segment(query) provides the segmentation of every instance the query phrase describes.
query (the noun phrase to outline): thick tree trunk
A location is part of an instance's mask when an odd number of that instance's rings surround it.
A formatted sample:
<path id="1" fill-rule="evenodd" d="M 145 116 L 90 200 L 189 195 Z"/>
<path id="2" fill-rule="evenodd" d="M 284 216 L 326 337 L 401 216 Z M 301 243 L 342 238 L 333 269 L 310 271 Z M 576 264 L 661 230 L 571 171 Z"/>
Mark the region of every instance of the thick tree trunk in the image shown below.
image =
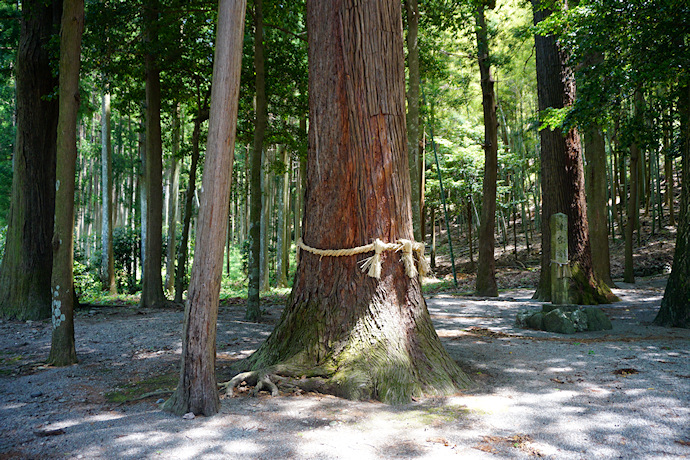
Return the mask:
<path id="1" fill-rule="evenodd" d="M 160 74 L 156 56 L 152 50 L 148 50 L 145 56 L 146 85 L 146 151 L 145 174 L 146 198 L 146 241 L 142 277 L 142 287 L 140 303 L 140 307 L 163 307 L 167 301 L 164 294 L 161 269 L 162 257 L 162 214 L 163 204 L 162 181 L 162 152 L 161 121 L 160 117 L 161 107 Z M 157 27 L 159 5 L 158 0 L 149 0 L 144 8 L 146 39 L 150 47 L 158 41 L 158 34 Z"/>
<path id="2" fill-rule="evenodd" d="M 216 327 L 223 260 L 223 248 L 227 234 L 227 224 L 232 176 L 233 156 L 237 118 L 246 0 L 220 0 L 214 64 L 208 144 L 203 179 L 203 192 L 199 215 L 199 223 L 188 299 L 186 305 L 180 378 L 176 391 L 165 404 L 165 408 L 177 414 L 191 412 L 208 416 L 217 413 L 220 407 L 215 370 L 216 346 Z"/>
<path id="3" fill-rule="evenodd" d="M 196 178 L 200 149 L 201 124 L 208 118 L 209 114 L 206 107 L 200 107 L 194 122 L 194 126 L 192 134 L 192 143 L 191 162 L 187 189 L 185 197 L 185 205 L 182 232 L 180 246 L 177 258 L 177 264 L 175 278 L 175 303 L 181 304 L 183 301 L 183 293 L 186 289 L 185 280 L 187 274 L 188 246 L 193 209 L 193 204 L 196 187 Z"/>
<path id="4" fill-rule="evenodd" d="M 542 128 L 540 132 L 541 149 L 542 205 L 542 262 L 539 285 L 535 293 L 534 298 L 551 301 L 550 258 L 551 239 L 549 224 L 551 215 L 559 212 L 568 215 L 568 252 L 573 275 L 569 291 L 569 298 L 572 303 L 581 304 L 607 303 L 614 299 L 607 285 L 595 276 L 592 266 L 592 258 L 586 207 L 583 164 L 579 134 L 574 128 L 563 135 L 560 129 Z M 572 71 L 566 64 L 567 56 L 559 47 L 553 35 L 545 36 L 536 35 L 535 38 L 539 110 L 564 108 L 575 101 L 575 82 Z M 550 14 L 549 9 L 541 9 L 541 0 L 532 0 L 535 25 Z"/>
<path id="5" fill-rule="evenodd" d="M 101 278 L 103 290 L 107 291 L 112 295 L 117 294 L 117 287 L 114 269 L 113 244 L 113 180 L 112 157 L 111 124 L 110 94 L 107 90 L 102 97 L 101 144 L 101 170 L 102 198 L 101 217 L 102 221 L 101 252 Z"/>
<path id="6" fill-rule="evenodd" d="M 400 2 L 395 0 L 355 0 L 317 1 L 307 2 L 307 23 L 309 34 L 309 71 L 310 119 L 307 184 L 303 242 L 314 248 L 331 249 L 350 248 L 367 244 L 377 237 L 386 242 L 412 238 L 409 165 L 406 150 L 404 66 Z M 257 374 L 273 373 L 301 377 L 321 390 L 350 398 L 376 398 L 389 403 L 400 403 L 422 394 L 445 394 L 454 392 L 469 381 L 446 352 L 433 328 L 417 277 L 408 278 L 398 253 L 383 252 L 380 279 L 371 278 L 360 270 L 361 256 L 325 257 L 302 251 L 292 294 L 278 324 L 268 339 L 244 364 L 245 368 L 260 370 Z"/>
<path id="7" fill-rule="evenodd" d="M 411 181 L 411 192 L 412 216 L 414 237 L 416 241 L 423 242 L 421 211 L 421 198 L 419 141 L 420 121 L 420 111 L 419 107 L 420 95 L 420 75 L 418 38 L 419 24 L 419 12 L 417 0 L 405 0 L 405 5 L 407 16 L 407 39 L 409 82 L 409 89 L 407 95 L 408 110 L 407 115 L 407 126 L 408 136 L 407 143 L 408 149 L 409 169 Z"/>
<path id="8" fill-rule="evenodd" d="M 77 116 L 79 105 L 79 75 L 81 40 L 84 24 L 84 0 L 65 0 L 61 28 L 59 76 L 59 118 L 57 130 L 57 160 L 55 221 L 53 238 L 52 301 L 52 342 L 48 361 L 57 366 L 71 365 L 77 362 L 74 335 L 73 313 L 75 305 L 75 298 L 73 278 L 74 226 L 74 196 L 77 149 L 76 142 Z"/>
<path id="9" fill-rule="evenodd" d="M 253 149 L 251 154 L 250 201 L 250 228 L 249 232 L 250 246 L 248 265 L 248 297 L 246 315 L 246 319 L 250 321 L 259 321 L 261 317 L 260 300 L 260 272 L 262 195 L 261 185 L 262 167 L 262 157 L 264 137 L 267 121 L 267 105 L 265 87 L 263 28 L 262 0 L 255 0 L 255 10 L 254 15 L 255 25 L 254 38 L 255 42 L 254 55 L 256 102 L 256 112 Z"/>
<path id="10" fill-rule="evenodd" d="M 592 250 L 592 264 L 595 274 L 609 286 L 614 287 L 610 272 L 610 262 L 607 217 L 607 176 L 605 142 L 601 128 L 598 126 L 594 126 L 585 132 L 585 143 L 587 163 L 587 213 L 590 226 L 590 235 Z"/>
<path id="11" fill-rule="evenodd" d="M 55 199 L 56 131 L 58 116 L 58 100 L 50 97 L 58 83 L 50 66 L 50 49 L 48 45 L 53 33 L 57 32 L 61 17 L 62 1 L 49 2 L 34 0 L 22 1 L 21 29 L 17 55 L 16 80 L 16 137 L 13 161 L 13 175 L 11 199 L 5 247 L 0 274 L 0 312 L 3 317 L 25 320 L 35 320 L 51 317 L 51 301 L 52 240 Z"/>
<path id="12" fill-rule="evenodd" d="M 498 296 L 498 290 L 495 275 L 495 266 L 494 251 L 495 241 L 496 189 L 498 166 L 498 126 L 494 88 L 494 81 L 491 75 L 488 36 L 486 24 L 484 6 L 481 2 L 476 11 L 476 32 L 479 68 L 480 68 L 485 137 L 484 142 L 485 161 L 484 170 L 482 208 L 478 246 L 479 254 L 476 283 L 476 293 L 482 296 Z"/>
<path id="13" fill-rule="evenodd" d="M 669 277 L 659 313 L 653 323 L 665 326 L 690 328 L 690 83 L 686 77 L 684 84 L 680 89 L 679 108 L 681 119 L 681 143 L 682 170 L 680 211 L 678 215 L 678 229 L 672 271 Z"/>

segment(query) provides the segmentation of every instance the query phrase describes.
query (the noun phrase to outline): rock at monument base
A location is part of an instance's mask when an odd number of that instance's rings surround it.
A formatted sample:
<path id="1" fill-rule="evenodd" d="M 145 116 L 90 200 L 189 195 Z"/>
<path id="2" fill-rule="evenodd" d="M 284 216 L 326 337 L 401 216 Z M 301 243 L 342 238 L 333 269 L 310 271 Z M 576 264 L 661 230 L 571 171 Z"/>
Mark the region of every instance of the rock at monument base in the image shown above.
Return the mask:
<path id="1" fill-rule="evenodd" d="M 574 324 L 561 309 L 554 309 L 543 316 L 543 320 L 544 330 L 552 332 L 568 334 L 572 334 L 576 332 Z"/>
<path id="2" fill-rule="evenodd" d="M 542 312 L 537 312 L 528 317 L 526 322 L 528 327 L 533 329 L 542 330 L 544 329 L 544 316 Z"/>
<path id="3" fill-rule="evenodd" d="M 599 331 L 612 329 L 612 323 L 606 315 L 601 309 L 594 307 L 588 307 L 584 308 L 578 305 L 544 305 L 541 311 L 523 311 L 518 313 L 516 319 L 516 326 L 522 328 L 526 328 L 566 334 L 572 334 L 576 332 L 591 331 Z"/>
<path id="4" fill-rule="evenodd" d="M 610 320 L 602 310 L 598 308 L 592 307 L 588 307 L 583 310 L 587 318 L 587 330 L 592 331 L 610 330 L 613 328 Z"/>
<path id="5" fill-rule="evenodd" d="M 566 313 L 566 314 L 572 322 L 576 332 L 581 332 L 591 330 L 588 326 L 589 322 L 586 313 L 582 309 L 578 309 L 570 313 Z"/>

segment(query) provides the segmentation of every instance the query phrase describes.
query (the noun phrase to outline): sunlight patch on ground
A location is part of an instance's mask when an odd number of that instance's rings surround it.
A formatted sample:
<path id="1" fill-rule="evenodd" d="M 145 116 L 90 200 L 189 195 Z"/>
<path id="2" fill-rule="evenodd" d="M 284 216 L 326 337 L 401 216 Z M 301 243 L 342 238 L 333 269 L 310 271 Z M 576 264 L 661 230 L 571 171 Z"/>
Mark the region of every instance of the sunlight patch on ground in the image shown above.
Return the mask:
<path id="1" fill-rule="evenodd" d="M 501 397 L 493 396 L 473 396 L 469 397 L 464 397 L 459 400 L 472 412 L 476 412 L 482 414 L 496 414 L 508 412 L 512 408 L 513 404 L 510 400 Z"/>
<path id="2" fill-rule="evenodd" d="M 26 403 L 9 403 L 0 406 L 0 410 L 12 410 L 21 408 L 27 405 Z"/>

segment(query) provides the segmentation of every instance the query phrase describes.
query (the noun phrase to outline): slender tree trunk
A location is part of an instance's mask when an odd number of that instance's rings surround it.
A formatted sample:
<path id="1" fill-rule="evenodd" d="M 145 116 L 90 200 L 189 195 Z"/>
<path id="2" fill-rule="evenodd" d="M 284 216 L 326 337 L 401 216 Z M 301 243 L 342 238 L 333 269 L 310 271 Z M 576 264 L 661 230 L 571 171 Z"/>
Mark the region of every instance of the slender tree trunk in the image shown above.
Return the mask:
<path id="1" fill-rule="evenodd" d="M 412 238 L 409 165 L 406 149 L 404 66 L 400 2 L 396 0 L 330 0 L 308 2 L 310 118 L 308 172 L 304 226 L 304 243 L 314 248 L 331 249 L 350 248 L 366 244 L 377 238 L 387 241 Z M 262 369 L 258 374 L 275 373 L 301 377 L 325 391 L 355 399 L 374 398 L 391 403 L 403 403 L 420 394 L 448 394 L 467 384 L 467 378 L 445 351 L 431 323 L 417 277 L 408 278 L 398 253 L 383 252 L 380 279 L 372 278 L 361 272 L 359 256 L 322 257 L 303 250 L 291 297 L 278 324 L 269 338 L 244 364 L 245 368 Z M 360 46 L 365 46 L 370 52 L 362 52 Z"/>
<path id="2" fill-rule="evenodd" d="M 163 407 L 177 414 L 191 412 L 208 416 L 217 413 L 220 407 L 215 371 L 216 349 L 216 328 L 223 260 L 223 248 L 227 234 L 227 225 L 232 175 L 234 146 L 236 129 L 246 2 L 242 0 L 220 0 L 214 64 L 208 144 L 203 179 L 203 193 L 199 216 L 199 226 L 188 299 L 186 305 L 180 378 L 176 391 Z"/>
<path id="3" fill-rule="evenodd" d="M 259 321 L 261 317 L 260 300 L 260 273 L 262 196 L 261 183 L 262 169 L 261 165 L 264 137 L 267 121 L 267 104 L 265 87 L 263 28 L 262 0 L 255 0 L 255 7 L 254 18 L 255 22 L 254 41 L 254 56 L 256 103 L 256 114 L 254 130 L 254 142 L 251 156 L 250 201 L 250 248 L 248 264 L 248 297 L 246 315 L 246 319 L 250 321 Z"/>
<path id="4" fill-rule="evenodd" d="M 201 124 L 208 118 L 209 114 L 206 107 L 200 105 L 199 110 L 195 119 L 192 135 L 192 146 L 191 161 L 187 191 L 185 195 L 185 204 L 182 233 L 180 246 L 177 258 L 177 263 L 175 279 L 175 302 L 179 304 L 183 303 L 183 293 L 186 288 L 185 284 L 185 280 L 187 272 L 188 246 L 193 209 L 193 205 L 196 187 L 196 176 L 200 150 L 199 146 L 201 133 Z"/>
<path id="5" fill-rule="evenodd" d="M 637 139 L 635 140 L 630 147 L 630 195 L 628 199 L 627 220 L 625 237 L 624 262 L 624 281 L 627 283 L 635 283 L 634 271 L 633 250 L 633 241 L 634 233 L 638 226 L 639 212 L 639 192 L 638 188 L 639 176 L 639 162 L 640 152 Z M 638 89 L 635 93 L 635 117 L 641 116 L 642 104 L 641 90 Z"/>
<path id="6" fill-rule="evenodd" d="M 409 168 L 411 180 L 411 195 L 413 228 L 415 241 L 423 242 L 421 218 L 420 158 L 419 151 L 420 112 L 419 108 L 420 94 L 420 73 L 418 40 L 419 20 L 418 0 L 404 0 L 407 16 L 407 39 L 409 82 L 407 97 L 408 110 L 407 114 L 408 148 Z"/>
<path id="7" fill-rule="evenodd" d="M 101 160 L 102 206 L 101 211 L 102 223 L 101 252 L 101 275 L 102 287 L 112 295 L 117 294 L 117 287 L 114 269 L 113 244 L 113 180 L 112 157 L 111 122 L 110 93 L 106 90 L 102 96 L 102 103 Z"/>
<path id="8" fill-rule="evenodd" d="M 665 154 L 664 159 L 664 173 L 666 181 L 666 201 L 669 211 L 669 226 L 675 226 L 676 224 L 675 220 L 674 197 L 673 157 L 670 151 L 670 139 L 672 135 L 672 115 L 673 106 L 671 105 L 669 109 L 669 113 L 664 118 L 664 150 Z"/>
<path id="9" fill-rule="evenodd" d="M 430 265 L 432 270 L 436 270 L 436 208 L 432 206 L 431 213 L 432 235 L 431 239 L 430 260 Z"/>
<path id="10" fill-rule="evenodd" d="M 180 106 L 178 102 L 173 121 L 172 146 L 172 156 L 170 168 L 170 182 L 168 192 L 168 223 L 166 268 L 165 291 L 172 294 L 174 290 L 176 252 L 176 236 L 178 213 L 180 166 L 179 155 L 181 138 Z"/>
<path id="11" fill-rule="evenodd" d="M 476 15 L 476 31 L 479 67 L 480 68 L 485 131 L 484 146 L 485 161 L 484 170 L 482 210 L 479 238 L 479 256 L 476 283 L 476 293 L 482 296 L 498 296 L 498 290 L 495 276 L 494 241 L 496 206 L 496 186 L 498 167 L 497 146 L 498 140 L 498 126 L 496 110 L 496 102 L 494 90 L 494 81 L 491 74 L 488 35 L 485 18 L 484 6 L 482 2 L 477 8 Z"/>
<path id="12" fill-rule="evenodd" d="M 163 307 L 167 301 L 164 294 L 161 269 L 162 255 L 162 214 L 163 204 L 162 181 L 162 146 L 160 113 L 161 107 L 160 74 L 156 56 L 150 48 L 145 55 L 146 87 L 146 162 L 145 166 L 146 206 L 146 234 L 145 257 L 143 262 L 142 287 L 140 303 L 140 307 Z M 158 0 L 148 0 L 144 7 L 146 41 L 150 47 L 155 45 L 158 40 L 158 34 L 157 25 L 159 4 Z"/>
<path id="13" fill-rule="evenodd" d="M 274 185 L 273 176 L 270 166 L 273 160 L 269 157 L 270 153 L 273 149 L 265 149 L 264 153 L 262 181 L 262 211 L 260 235 L 261 244 L 260 251 L 260 292 L 267 292 L 270 288 L 269 284 L 270 256 L 269 247 L 271 238 L 272 224 L 272 213 L 273 209 L 272 202 Z"/>
<path id="14" fill-rule="evenodd" d="M 52 336 L 51 349 L 48 361 L 57 366 L 71 365 L 77 362 L 75 346 L 73 317 L 74 303 L 73 262 L 74 242 L 73 238 L 74 222 L 74 195 L 77 149 L 76 142 L 77 116 L 79 105 L 79 75 L 81 40 L 84 23 L 84 0 L 65 0 L 62 21 L 60 44 L 59 85 L 59 118 L 57 130 L 57 160 L 55 222 L 53 237 L 53 264 L 51 285 L 52 289 Z"/>
<path id="15" fill-rule="evenodd" d="M 16 137 L 13 158 L 13 174 L 11 200 L 5 246 L 0 275 L 0 312 L 3 317 L 24 320 L 35 320 L 51 317 L 51 274 L 53 253 L 51 247 L 55 200 L 56 132 L 58 117 L 58 100 L 50 97 L 58 82 L 51 69 L 49 44 L 52 34 L 56 33 L 61 16 L 62 1 L 24 0 L 22 4 L 21 29 L 16 60 Z"/>
<path id="16" fill-rule="evenodd" d="M 592 249 L 592 264 L 595 274 L 609 286 L 614 287 L 610 272 L 610 262 L 607 217 L 607 177 L 605 141 L 600 126 L 593 126 L 585 132 L 585 142 L 587 162 L 587 213 L 590 226 L 590 237 Z"/>
<path id="17" fill-rule="evenodd" d="M 289 221 L 289 189 L 290 185 L 289 180 L 289 164 L 290 158 L 286 146 L 279 146 L 278 150 L 280 157 L 285 169 L 280 180 L 278 195 L 279 200 L 278 205 L 279 216 L 278 221 L 277 263 L 276 280 L 276 287 L 287 287 L 288 283 L 287 276 L 287 249 L 290 244 L 287 230 Z"/>
<path id="18" fill-rule="evenodd" d="M 540 132 L 541 148 L 542 208 L 542 261 L 539 285 L 535 293 L 536 299 L 551 301 L 550 257 L 551 239 L 549 224 L 551 215 L 559 212 L 568 215 L 568 252 L 573 275 L 569 291 L 569 298 L 572 303 L 581 304 L 607 303 L 614 299 L 607 285 L 596 277 L 592 265 L 592 257 L 585 195 L 583 162 L 579 135 L 574 128 L 564 134 L 559 129 L 542 128 Z M 537 35 L 535 38 L 539 111 L 549 108 L 561 108 L 571 105 L 575 99 L 575 83 L 572 71 L 566 64 L 567 56 L 559 47 L 553 35 L 543 36 Z M 550 10 L 541 8 L 542 0 L 533 0 L 534 22 L 538 23 L 550 15 Z"/>
<path id="19" fill-rule="evenodd" d="M 680 88 L 679 102 L 681 143 L 682 170 L 680 211 L 678 215 L 678 230 L 672 270 L 669 277 L 659 313 L 653 323 L 670 327 L 677 327 L 690 328 L 690 82 L 686 76 Z"/>

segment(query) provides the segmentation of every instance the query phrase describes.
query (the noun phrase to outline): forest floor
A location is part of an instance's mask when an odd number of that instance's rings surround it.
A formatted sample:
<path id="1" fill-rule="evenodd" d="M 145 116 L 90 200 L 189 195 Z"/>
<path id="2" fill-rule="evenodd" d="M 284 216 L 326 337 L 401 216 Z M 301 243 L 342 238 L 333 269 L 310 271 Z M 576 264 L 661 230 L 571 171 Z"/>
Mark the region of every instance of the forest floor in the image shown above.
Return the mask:
<path id="1" fill-rule="evenodd" d="M 610 331 L 581 333 L 569 336 L 515 328 L 514 321 L 517 311 L 541 306 L 530 298 L 533 291 L 521 289 L 502 292 L 498 300 L 440 293 L 428 296 L 428 307 L 444 346 L 474 380 L 474 387 L 450 397 L 423 399 L 400 407 L 368 401 L 354 402 L 317 394 L 284 394 L 278 397 L 224 397 L 219 415 L 188 420 L 160 411 L 159 404 L 176 384 L 183 313 L 178 309 L 144 310 L 127 307 L 93 307 L 78 312 L 75 331 L 80 364 L 59 369 L 43 364 L 50 347 L 50 325 L 46 322 L 0 322 L 0 458 L 240 458 L 244 459 L 493 458 L 688 458 L 690 453 L 690 330 L 660 328 L 650 324 L 659 306 L 665 283 L 664 276 L 648 278 L 615 290 L 623 301 L 604 307 L 615 328 Z M 218 379 L 229 379 L 228 365 L 251 353 L 270 332 L 283 307 L 276 305 L 267 306 L 267 321 L 259 324 L 243 322 L 244 303 L 230 302 L 221 305 L 218 322 Z"/>
<path id="2" fill-rule="evenodd" d="M 181 309 L 140 309 L 125 305 L 89 306 L 78 310 L 74 325 L 80 364 L 64 368 L 46 366 L 51 331 L 49 322 L 0 321 L 0 460 L 11 458 L 240 458 L 245 459 L 510 458 L 597 459 L 620 458 L 690 458 L 690 330 L 662 328 L 651 325 L 660 304 L 673 254 L 672 231 L 653 237 L 646 235 L 636 254 L 637 284 L 618 283 L 615 293 L 623 300 L 603 307 L 613 324 L 613 330 L 565 335 L 515 328 L 514 321 L 518 311 L 542 308 L 531 297 L 538 278 L 538 257 L 522 248 L 516 259 L 510 248 L 498 252 L 498 284 L 503 289 L 498 299 L 464 295 L 473 288 L 474 277 L 460 273 L 460 287 L 449 289 L 450 269 L 441 256 L 437 274 L 445 280 L 426 293 L 428 308 L 443 344 L 475 382 L 472 387 L 451 397 L 422 399 L 399 407 L 368 401 L 355 402 L 313 393 L 224 397 L 219 415 L 186 419 L 161 411 L 160 405 L 177 383 L 183 315 Z M 267 304 L 264 323 L 243 322 L 245 303 L 239 298 L 222 302 L 218 319 L 218 379 L 223 382 L 231 377 L 229 365 L 253 352 L 268 335 L 281 314 L 282 304 Z M 622 274 L 622 244 L 612 244 L 612 271 L 615 278 Z M 461 270 L 470 261 L 458 258 Z"/>

